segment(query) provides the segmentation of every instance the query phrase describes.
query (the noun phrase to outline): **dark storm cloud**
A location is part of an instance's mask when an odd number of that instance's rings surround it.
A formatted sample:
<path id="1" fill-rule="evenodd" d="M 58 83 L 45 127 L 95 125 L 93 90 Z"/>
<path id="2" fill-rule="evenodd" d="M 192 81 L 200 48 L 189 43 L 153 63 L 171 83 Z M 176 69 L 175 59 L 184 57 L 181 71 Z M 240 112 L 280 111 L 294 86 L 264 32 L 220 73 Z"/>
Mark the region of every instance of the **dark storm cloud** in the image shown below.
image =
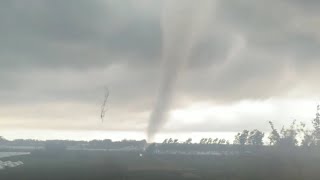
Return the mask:
<path id="1" fill-rule="evenodd" d="M 111 91 L 110 102 L 112 118 L 117 119 L 116 112 L 124 111 L 132 113 L 149 112 L 154 102 L 161 70 L 162 32 L 160 24 L 162 1 L 106 1 L 64 0 L 50 1 L 31 0 L 27 1 L 0 1 L 0 91 L 1 105 L 11 104 L 13 109 L 22 104 L 44 104 L 68 102 L 99 106 L 104 86 L 108 85 Z M 177 106 L 186 106 L 184 98 L 193 102 L 202 100 L 225 103 L 230 103 L 245 99 L 267 99 L 271 97 L 286 96 L 292 89 L 303 86 L 305 90 L 302 94 L 320 89 L 317 82 L 320 52 L 320 20 L 319 5 L 318 1 L 255 1 L 251 0 L 225 1 L 220 0 L 217 4 L 207 28 L 190 52 L 190 60 L 177 85 Z M 147 122 L 147 117 L 134 119 L 140 122 Z M 238 40 L 240 36 L 240 47 L 234 47 Z M 44 110 L 49 112 L 50 108 Z"/>
<path id="2" fill-rule="evenodd" d="M 221 19 L 223 19 L 223 23 L 228 24 L 232 28 L 243 33 L 245 35 L 249 42 L 253 46 L 262 48 L 270 53 L 281 53 L 290 54 L 297 57 L 300 62 L 303 57 L 306 61 L 319 56 L 319 51 L 315 50 L 320 47 L 319 40 L 319 35 L 317 38 L 312 31 L 314 25 L 318 25 L 320 22 L 311 22 L 315 19 L 318 19 L 319 13 L 317 12 L 311 13 L 308 9 L 319 6 L 317 2 L 313 1 L 309 1 L 300 6 L 300 4 L 295 1 L 265 1 L 260 3 L 247 0 L 234 2 L 228 1 L 221 1 L 220 6 L 221 6 L 220 11 Z M 310 32 L 306 32 L 308 29 Z"/>
<path id="3" fill-rule="evenodd" d="M 0 36 L 2 40 L 0 44 L 1 50 L 1 67 L 20 66 L 24 67 L 28 66 L 61 67 L 68 67 L 72 68 L 77 67 L 104 66 L 115 62 L 115 57 L 132 56 L 133 60 L 126 59 L 129 63 L 142 65 L 146 62 L 150 61 L 154 61 L 159 54 L 161 45 L 160 38 L 161 34 L 158 21 L 139 15 L 138 10 L 130 6 L 131 2 L 125 3 L 113 3 L 106 1 L 81 1 L 23 1 L 2 2 L 1 25 Z"/>
<path id="4" fill-rule="evenodd" d="M 227 57 L 228 52 L 224 54 L 223 60 L 218 63 L 219 57 L 211 59 L 211 62 L 216 62 L 211 66 L 206 66 L 199 70 L 191 70 L 187 73 L 181 88 L 182 96 L 186 97 L 189 93 L 195 95 L 188 97 L 198 99 L 201 97 L 206 100 L 210 100 L 220 102 L 230 102 L 242 99 L 264 99 L 276 96 L 282 96 L 288 94 L 289 91 L 303 83 L 307 88 L 316 89 L 320 87 L 312 83 L 317 77 L 315 67 L 320 66 L 319 56 L 320 40 L 319 33 L 312 29 L 320 26 L 319 16 L 320 14 L 315 12 L 311 13 L 306 10 L 306 8 L 312 8 L 312 5 L 304 6 L 300 6 L 295 2 L 288 1 L 286 2 L 270 1 L 260 2 L 244 0 L 235 2 L 227 1 L 219 1 L 217 28 L 225 29 L 225 36 L 231 36 L 227 33 L 238 33 L 245 38 L 246 46 L 234 57 L 227 67 L 223 67 L 223 62 Z M 232 51 L 232 43 L 228 42 L 229 51 Z M 314 6 L 318 7 L 315 1 Z"/>

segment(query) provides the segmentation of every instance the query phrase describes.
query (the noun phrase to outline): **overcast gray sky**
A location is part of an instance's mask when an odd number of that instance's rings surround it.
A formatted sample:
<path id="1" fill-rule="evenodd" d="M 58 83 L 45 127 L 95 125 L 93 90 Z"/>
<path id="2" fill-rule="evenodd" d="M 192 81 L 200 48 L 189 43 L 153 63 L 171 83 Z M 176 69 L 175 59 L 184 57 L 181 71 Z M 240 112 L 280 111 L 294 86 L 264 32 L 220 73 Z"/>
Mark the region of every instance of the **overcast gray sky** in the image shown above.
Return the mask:
<path id="1" fill-rule="evenodd" d="M 163 35 L 161 20 L 164 1 L 158 0 L 128 0 L 124 1 L 112 0 L 25 0 L 1 0 L 0 8 L 0 130 L 20 129 L 83 130 L 111 130 L 146 131 L 149 116 L 155 102 L 161 74 Z M 268 130 L 267 121 L 272 120 L 279 126 L 295 118 L 302 121 L 309 121 L 315 113 L 315 105 L 319 99 L 320 55 L 320 2 L 315 0 L 300 1 L 296 0 L 270 0 L 266 1 L 248 0 L 230 1 L 216 0 L 210 9 L 200 35 L 190 51 L 190 57 L 175 87 L 175 95 L 169 119 L 162 130 L 167 131 L 235 131 L 258 128 L 262 130 Z M 99 119 L 104 87 L 108 85 L 110 92 L 108 111 L 103 125 Z"/>

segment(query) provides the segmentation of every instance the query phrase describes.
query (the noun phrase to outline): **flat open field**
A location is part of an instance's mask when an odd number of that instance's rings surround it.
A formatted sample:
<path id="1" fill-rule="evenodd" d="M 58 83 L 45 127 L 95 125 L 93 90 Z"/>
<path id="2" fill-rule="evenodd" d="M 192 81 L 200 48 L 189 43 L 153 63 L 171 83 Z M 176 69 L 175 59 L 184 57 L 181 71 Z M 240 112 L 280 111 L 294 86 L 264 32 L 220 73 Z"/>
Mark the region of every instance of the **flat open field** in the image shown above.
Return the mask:
<path id="1" fill-rule="evenodd" d="M 13 168 L 7 168 L 4 170 L 0 171 L 0 179 L 7 180 L 17 179 L 18 180 L 55 180 L 66 179 L 79 180 L 86 179 L 90 180 L 111 179 L 133 179 L 137 180 L 150 179 L 164 179 L 168 180 L 173 179 L 228 179 L 232 180 L 265 179 L 288 179 L 292 180 L 299 179 L 319 179 L 320 175 L 320 158 L 311 156 L 305 157 L 283 155 L 253 156 L 255 155 L 225 156 L 209 156 L 187 155 L 163 155 L 141 156 L 136 152 L 101 152 L 79 151 L 66 151 L 58 153 L 49 153 L 42 151 L 30 153 L 32 155 L 10 157 L 1 159 L 2 161 L 6 160 L 15 161 L 23 161 L 24 165 Z"/>

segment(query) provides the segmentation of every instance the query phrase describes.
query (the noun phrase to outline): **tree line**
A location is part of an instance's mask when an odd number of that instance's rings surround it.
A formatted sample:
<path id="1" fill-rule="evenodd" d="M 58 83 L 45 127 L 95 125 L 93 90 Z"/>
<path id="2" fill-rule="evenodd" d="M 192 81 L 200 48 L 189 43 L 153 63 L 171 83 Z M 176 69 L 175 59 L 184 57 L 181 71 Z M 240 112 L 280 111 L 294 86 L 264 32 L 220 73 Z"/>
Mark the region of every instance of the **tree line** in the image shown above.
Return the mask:
<path id="1" fill-rule="evenodd" d="M 288 128 L 284 126 L 279 130 L 275 127 L 273 122 L 269 121 L 271 131 L 268 137 L 268 142 L 266 145 L 264 141 L 265 133 L 257 129 L 252 130 L 250 131 L 246 129 L 241 132 L 237 133 L 232 144 L 237 145 L 245 146 L 244 145 L 262 146 L 264 145 L 288 147 L 300 146 L 305 147 L 313 147 L 320 146 L 320 105 L 318 105 L 316 114 L 315 118 L 311 120 L 312 129 L 308 129 L 305 123 L 302 122 L 298 123 L 294 119 Z M 229 140 L 216 138 L 202 138 L 199 142 L 194 144 L 211 144 L 230 145 Z M 164 140 L 161 144 L 192 144 L 192 137 L 183 142 L 179 142 L 178 139 L 169 138 Z M 300 144 L 298 140 L 300 136 Z"/>

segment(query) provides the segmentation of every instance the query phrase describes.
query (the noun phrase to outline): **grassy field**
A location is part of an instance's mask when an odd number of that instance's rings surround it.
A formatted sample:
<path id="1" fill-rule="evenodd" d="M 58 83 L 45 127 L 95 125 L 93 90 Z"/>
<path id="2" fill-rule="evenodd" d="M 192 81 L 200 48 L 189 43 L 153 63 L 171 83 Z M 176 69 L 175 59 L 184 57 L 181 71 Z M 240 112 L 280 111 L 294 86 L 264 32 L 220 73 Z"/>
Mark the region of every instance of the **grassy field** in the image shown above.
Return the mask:
<path id="1" fill-rule="evenodd" d="M 18 180 L 52 180 L 69 179 L 76 180 L 121 179 L 132 179 L 136 180 L 147 179 L 175 179 L 228 179 L 232 180 L 267 179 L 288 179 L 292 180 L 309 179 L 320 179 L 320 158 L 313 156 L 296 156 L 283 154 L 271 155 L 250 155 L 228 156 L 208 156 L 186 155 L 160 155 L 144 156 L 140 157 L 138 152 L 100 152 L 78 151 L 66 151 L 58 153 L 50 153 L 38 151 L 26 156 L 19 156 L 2 159 L 3 160 L 17 161 L 20 160 L 26 163 L 22 166 L 14 168 L 9 168 L 0 172 L 0 179 L 7 180 L 17 179 Z"/>

